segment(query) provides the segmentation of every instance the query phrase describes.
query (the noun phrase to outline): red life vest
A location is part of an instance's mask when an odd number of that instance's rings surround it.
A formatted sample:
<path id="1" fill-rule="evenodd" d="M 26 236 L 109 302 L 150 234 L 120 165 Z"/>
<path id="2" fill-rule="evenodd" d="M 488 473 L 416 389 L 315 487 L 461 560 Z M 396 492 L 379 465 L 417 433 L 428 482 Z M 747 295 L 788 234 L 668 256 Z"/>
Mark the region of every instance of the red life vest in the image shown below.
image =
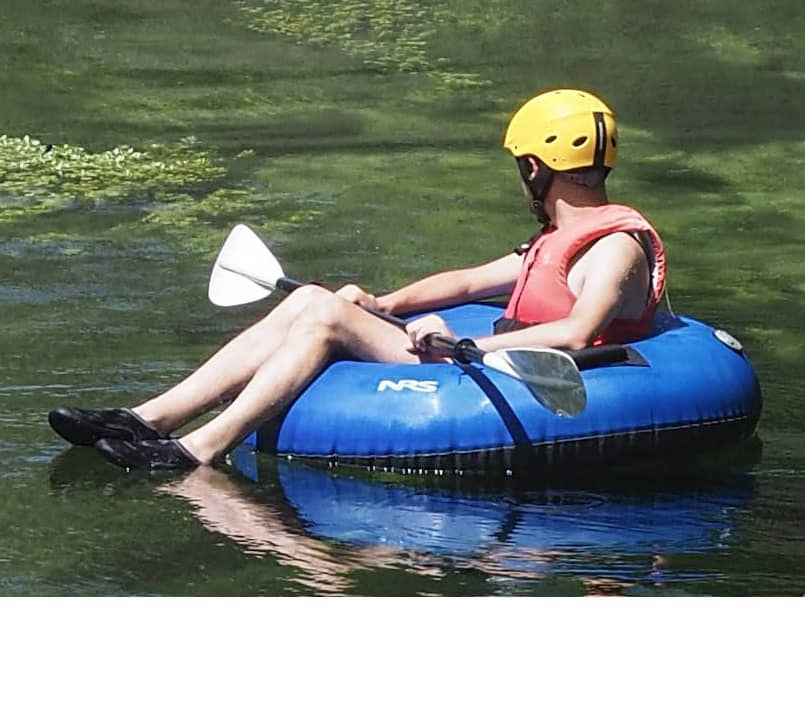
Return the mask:
<path id="1" fill-rule="evenodd" d="M 650 329 L 656 309 L 665 287 L 666 261 L 663 245 L 657 232 L 639 212 L 629 207 L 616 204 L 587 208 L 580 219 L 567 226 L 547 230 L 536 239 L 525 254 L 520 274 L 503 317 L 521 324 L 547 323 L 568 316 L 577 299 L 567 284 L 568 267 L 572 259 L 583 249 L 604 236 L 619 232 L 630 233 L 641 241 L 649 261 L 651 285 L 644 313 L 637 319 L 615 319 L 594 339 L 593 344 L 625 342 L 643 337 Z"/>

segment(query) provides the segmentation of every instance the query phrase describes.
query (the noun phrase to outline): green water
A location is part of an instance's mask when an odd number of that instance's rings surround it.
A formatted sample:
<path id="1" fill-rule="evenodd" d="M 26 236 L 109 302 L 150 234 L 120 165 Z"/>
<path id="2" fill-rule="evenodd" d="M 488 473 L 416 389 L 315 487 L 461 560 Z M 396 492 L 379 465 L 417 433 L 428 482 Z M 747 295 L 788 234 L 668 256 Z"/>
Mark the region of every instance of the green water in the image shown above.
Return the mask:
<path id="1" fill-rule="evenodd" d="M 805 20 L 794 0 L 756 5 L 745 2 L 516 2 L 248 2 L 153 0 L 5 1 L 0 9 L 0 210 L 0 356 L 0 594 L 491 594 L 669 593 L 799 595 L 805 591 L 805 445 L 801 420 L 803 343 L 805 143 L 802 138 Z M 627 484 L 522 485 L 403 479 L 387 481 L 359 473 L 307 475 L 314 496 L 341 480 L 344 510 L 394 504 L 386 534 L 381 527 L 333 530 L 289 486 L 288 466 L 260 457 L 258 485 L 231 464 L 195 478 L 127 475 L 86 450 L 67 450 L 45 421 L 53 405 L 129 405 L 173 382 L 268 306 L 216 310 L 205 300 L 209 263 L 234 222 L 247 222 L 268 238 L 290 276 L 336 284 L 353 280 L 379 292 L 436 269 L 482 261 L 508 251 L 532 232 L 511 160 L 499 145 L 508 115 L 527 95 L 557 86 L 584 86 L 605 97 L 618 113 L 622 132 L 620 164 L 609 181 L 611 198 L 638 206 L 660 228 L 670 257 L 670 297 L 676 310 L 724 327 L 742 340 L 758 371 L 765 400 L 758 432 L 763 452 L 749 467 L 709 465 L 651 486 L 652 467 Z M 463 538 L 412 521 L 405 539 L 398 519 L 424 505 L 434 519 L 466 514 Z M 658 526 L 668 519 L 681 523 L 677 536 Z M 578 538 L 558 527 L 562 517 Z"/>

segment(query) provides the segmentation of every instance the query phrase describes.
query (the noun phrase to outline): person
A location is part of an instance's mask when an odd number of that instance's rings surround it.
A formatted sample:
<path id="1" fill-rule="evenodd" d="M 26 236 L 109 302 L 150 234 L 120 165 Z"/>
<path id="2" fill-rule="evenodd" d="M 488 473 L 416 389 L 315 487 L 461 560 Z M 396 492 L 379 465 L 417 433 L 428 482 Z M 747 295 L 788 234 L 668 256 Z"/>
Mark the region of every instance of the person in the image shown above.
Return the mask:
<path id="1" fill-rule="evenodd" d="M 477 346 L 486 351 L 515 347 L 581 348 L 588 345 L 637 339 L 648 332 L 665 284 L 665 257 L 661 238 L 637 210 L 608 201 L 604 180 L 617 161 L 618 141 L 615 115 L 603 101 L 586 91 L 566 89 L 543 92 L 527 101 L 513 114 L 505 133 L 504 146 L 516 159 L 524 196 L 543 229 L 527 244 L 504 256 L 481 265 L 439 272 L 377 297 L 352 284 L 333 292 L 313 284 L 295 290 L 257 323 L 243 331 L 180 383 L 134 407 L 97 410 L 61 407 L 50 413 L 50 424 L 62 437 L 76 444 L 93 444 L 109 460 L 126 468 L 173 469 L 212 463 L 265 421 L 280 414 L 330 362 L 341 356 L 370 361 L 414 363 L 444 359 L 429 352 L 427 336 L 433 333 L 453 335 L 446 323 L 433 312 L 408 323 L 406 333 L 367 312 L 364 307 L 394 313 L 422 312 L 503 294 L 511 294 L 506 310 L 489 335 L 474 336 Z M 170 433 L 230 399 L 228 406 L 204 424 L 176 439 Z"/>

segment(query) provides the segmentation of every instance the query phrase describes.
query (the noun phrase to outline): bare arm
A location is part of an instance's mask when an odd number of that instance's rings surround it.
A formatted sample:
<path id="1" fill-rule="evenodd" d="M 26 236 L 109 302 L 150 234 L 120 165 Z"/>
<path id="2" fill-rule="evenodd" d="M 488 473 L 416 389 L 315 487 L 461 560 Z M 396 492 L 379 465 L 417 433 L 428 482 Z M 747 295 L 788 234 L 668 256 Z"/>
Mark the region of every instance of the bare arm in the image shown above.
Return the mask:
<path id="1" fill-rule="evenodd" d="M 424 311 L 447 307 L 469 301 L 509 293 L 513 288 L 517 278 L 522 260 L 519 256 L 512 254 L 475 267 L 444 271 L 416 281 L 392 292 L 378 297 L 368 294 L 358 286 L 350 284 L 338 289 L 337 294 L 349 301 L 371 309 L 392 313 Z"/>
<path id="2" fill-rule="evenodd" d="M 585 347 L 616 317 L 636 317 L 645 306 L 649 279 L 648 268 L 642 248 L 631 236 L 623 233 L 616 233 L 597 241 L 582 259 L 586 264 L 576 303 L 568 316 L 560 320 L 477 340 L 478 346 L 485 350 L 494 350 L 509 347 L 547 346 L 575 349 Z"/>
<path id="3" fill-rule="evenodd" d="M 414 282 L 390 293 L 376 298 L 380 309 L 388 312 L 399 313 L 430 310 L 455 305 L 469 301 L 510 293 L 514 286 L 522 263 L 522 258 L 513 253 L 490 262 L 474 267 L 447 271 L 435 274 Z"/>

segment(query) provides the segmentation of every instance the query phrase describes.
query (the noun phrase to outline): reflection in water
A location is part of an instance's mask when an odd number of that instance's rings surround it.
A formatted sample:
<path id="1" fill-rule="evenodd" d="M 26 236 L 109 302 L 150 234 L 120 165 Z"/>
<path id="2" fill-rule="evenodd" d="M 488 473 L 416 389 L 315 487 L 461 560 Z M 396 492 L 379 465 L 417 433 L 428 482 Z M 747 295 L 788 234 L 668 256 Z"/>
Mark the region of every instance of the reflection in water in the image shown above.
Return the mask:
<path id="1" fill-rule="evenodd" d="M 247 449 L 235 452 L 235 464 L 246 476 L 278 489 L 281 499 L 250 493 L 228 475 L 210 467 L 201 467 L 179 482 L 159 489 L 191 501 L 203 525 L 232 539 L 253 555 L 270 554 L 284 565 L 299 569 L 297 581 L 321 593 L 344 593 L 353 585 L 355 572 L 362 569 L 400 569 L 437 579 L 457 570 L 471 570 L 482 575 L 492 592 L 512 593 L 549 575 L 572 576 L 589 593 L 623 592 L 628 587 L 674 585 L 714 578 L 715 573 L 674 568 L 675 557 L 714 552 L 729 548 L 734 537 L 736 510 L 745 505 L 752 491 L 752 478 L 738 475 L 697 487 L 661 488 L 532 489 L 501 485 L 474 485 L 462 479 L 460 487 L 448 489 L 443 480 L 430 483 L 385 482 L 368 473 L 336 474 L 294 461 L 259 462 Z"/>
<path id="2" fill-rule="evenodd" d="M 158 487 L 158 491 L 182 497 L 194 504 L 197 516 L 206 527 L 230 538 L 243 546 L 246 552 L 258 556 L 270 554 L 281 564 L 294 567 L 301 572 L 295 581 L 321 593 L 342 593 L 351 585 L 350 573 L 365 566 L 384 567 L 393 565 L 393 551 L 381 546 L 355 549 L 329 544 L 307 533 L 299 520 L 283 506 L 249 498 L 229 475 L 212 467 L 200 466 L 180 481 Z"/>

